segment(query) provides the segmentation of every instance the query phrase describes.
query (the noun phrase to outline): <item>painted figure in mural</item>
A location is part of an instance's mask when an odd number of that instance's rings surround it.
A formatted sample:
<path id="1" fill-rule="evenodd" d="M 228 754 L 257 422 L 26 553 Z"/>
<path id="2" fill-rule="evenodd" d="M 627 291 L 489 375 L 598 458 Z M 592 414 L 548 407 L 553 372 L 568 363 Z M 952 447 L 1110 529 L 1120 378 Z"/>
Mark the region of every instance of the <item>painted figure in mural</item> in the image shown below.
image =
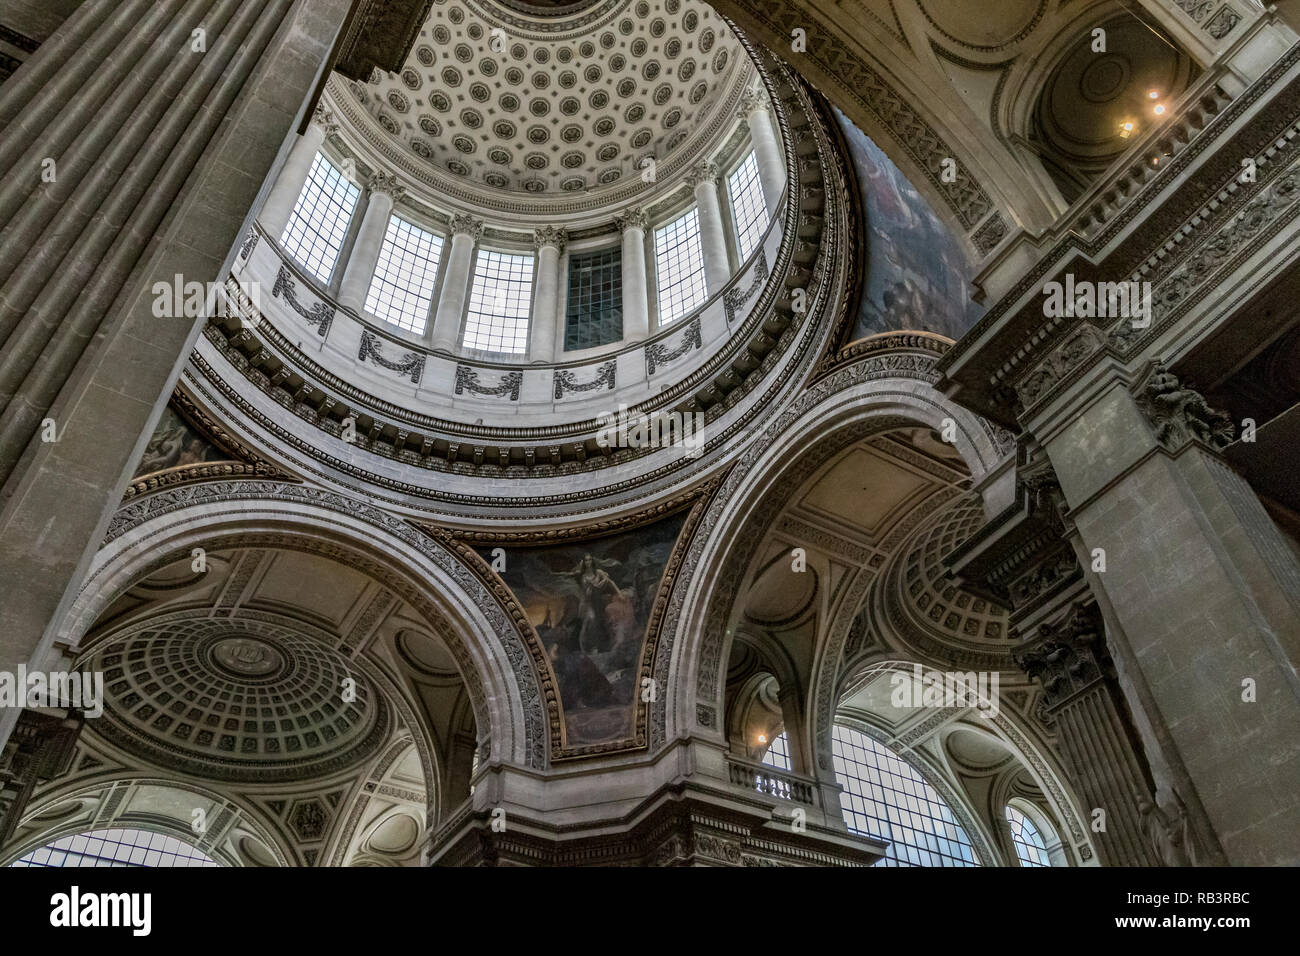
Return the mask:
<path id="1" fill-rule="evenodd" d="M 169 405 L 161 417 L 153 435 L 135 470 L 134 476 L 138 477 L 181 466 L 216 460 L 222 457 L 220 452 L 190 428 L 187 424 Z"/>
<path id="2" fill-rule="evenodd" d="M 576 580 L 579 593 L 579 643 L 584 653 L 591 654 L 607 651 L 614 642 L 615 636 L 611 629 L 606 610 L 610 600 L 623 596 L 623 592 L 606 571 L 597 566 L 596 559 L 589 553 L 585 553 L 578 565 L 567 574 Z"/>

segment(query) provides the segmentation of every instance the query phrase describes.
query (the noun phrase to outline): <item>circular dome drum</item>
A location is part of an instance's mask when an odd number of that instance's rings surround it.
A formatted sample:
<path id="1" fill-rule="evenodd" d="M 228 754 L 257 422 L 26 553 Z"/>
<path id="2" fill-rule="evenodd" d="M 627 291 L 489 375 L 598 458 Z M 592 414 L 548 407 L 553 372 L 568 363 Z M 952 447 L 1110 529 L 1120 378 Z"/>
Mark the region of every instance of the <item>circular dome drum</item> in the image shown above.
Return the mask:
<path id="1" fill-rule="evenodd" d="M 187 382 L 201 399 L 260 426 L 265 448 L 289 448 L 289 467 L 399 506 L 455 519 L 514 513 L 524 520 L 563 517 L 581 497 L 584 515 L 662 497 L 716 468 L 810 369 L 829 331 L 805 320 L 844 308 L 848 211 L 825 173 L 837 160 L 814 96 L 769 54 L 756 52 L 715 11 L 695 0 L 621 0 L 555 5 L 448 0 L 434 5 L 403 69 L 359 84 L 332 76 L 317 115 L 236 256 L 228 286 L 237 307 L 207 328 Z"/>

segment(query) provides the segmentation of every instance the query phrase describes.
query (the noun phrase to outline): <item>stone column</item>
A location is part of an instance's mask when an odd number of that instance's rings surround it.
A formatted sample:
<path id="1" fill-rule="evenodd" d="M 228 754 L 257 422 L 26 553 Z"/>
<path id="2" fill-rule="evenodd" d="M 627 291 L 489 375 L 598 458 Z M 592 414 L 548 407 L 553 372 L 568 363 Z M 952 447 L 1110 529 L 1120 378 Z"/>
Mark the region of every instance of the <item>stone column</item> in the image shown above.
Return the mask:
<path id="1" fill-rule="evenodd" d="M 623 340 L 629 342 L 641 340 L 649 335 L 648 289 L 646 263 L 645 233 L 648 223 L 647 215 L 640 208 L 634 208 L 615 218 L 622 235 L 621 266 Z"/>
<path id="2" fill-rule="evenodd" d="M 1151 821 L 1142 808 L 1155 808 L 1162 781 L 1166 798 L 1176 798 L 1181 779 L 1173 779 L 1164 763 L 1158 780 L 1153 760 L 1164 757 L 1157 739 L 1143 732 L 1145 712 L 1123 666 L 1126 659 L 1122 630 L 1106 617 L 1106 610 L 1090 587 L 1070 539 L 1065 502 L 1059 482 L 1041 448 L 1029 443 L 1027 461 L 1016 470 L 1014 517 L 984 526 L 947 559 L 963 584 L 1011 609 L 1008 635 L 1017 642 L 1011 649 L 1021 667 L 1044 686 L 1042 719 L 1055 725 L 1066 776 L 1079 802 L 1086 827 L 1094 810 L 1105 811 L 1106 829 L 1089 834 L 1103 863 L 1111 865 L 1157 865 L 1163 860 L 1148 831 Z M 1194 796 L 1189 793 L 1188 844 L 1208 848 L 1197 856 L 1200 863 L 1220 863 Z M 1085 863 L 1092 860 L 1083 832 L 1060 833 Z"/>
<path id="3" fill-rule="evenodd" d="M 394 205 L 406 194 L 395 176 L 380 171 L 372 176 L 368 184 L 368 197 L 365 211 L 343 274 L 339 294 L 340 303 L 358 313 L 364 312 L 365 301 L 380 255 Z"/>
<path id="4" fill-rule="evenodd" d="M 260 223 L 265 231 L 274 241 L 279 242 L 290 219 L 295 205 L 308 178 L 316 156 L 328 135 L 338 130 L 338 125 L 332 113 L 318 106 L 306 130 L 295 142 L 258 217 Z"/>
<path id="5" fill-rule="evenodd" d="M 547 226 L 535 229 L 535 239 L 537 246 L 536 281 L 529 332 L 529 359 L 534 362 L 549 363 L 554 360 L 557 322 L 557 304 L 560 284 L 559 267 L 560 254 L 567 242 L 567 232 L 562 228 Z"/>
<path id="6" fill-rule="evenodd" d="M 760 181 L 769 214 L 775 209 L 784 191 L 786 180 L 785 167 L 774 118 L 769 109 L 766 95 L 762 91 L 750 88 L 742 93 L 739 110 L 740 117 L 745 120 L 749 129 Z"/>
<path id="7" fill-rule="evenodd" d="M 1141 807 L 1150 806 L 1152 788 L 1140 747 L 1130 723 L 1103 636 L 1103 628 L 1096 606 L 1078 602 L 1072 604 L 1050 624 L 1043 622 L 1029 638 L 1012 650 L 1019 666 L 1043 686 L 1043 717 L 1056 726 L 1060 752 L 1090 825 L 1097 809 L 1105 813 L 1105 829 L 1091 834 L 1106 865 L 1152 866 L 1166 862 L 1155 854 Z"/>
<path id="8" fill-rule="evenodd" d="M 436 309 L 431 341 L 431 348 L 452 352 L 456 351 L 474 257 L 475 246 L 482 233 L 482 222 L 467 215 L 456 215 L 451 222 L 452 242 Z"/>
<path id="9" fill-rule="evenodd" d="M 1187 800 L 1199 799 L 1230 865 L 1294 865 L 1300 858 L 1294 834 L 1300 830 L 1300 761 L 1295 759 L 1295 728 L 1300 725 L 1300 690 L 1295 669 L 1300 662 L 1300 566 L 1254 494 L 1218 453 L 1229 442 L 1233 424 L 1158 364 L 1129 386 L 1114 380 L 1046 443 L 1083 550 L 1105 568 L 1092 576 L 1123 633 L 1153 720 L 1166 736 L 1197 790 Z"/>
<path id="10" fill-rule="evenodd" d="M 63 773 L 68 769 L 84 719 L 79 712 L 68 710 L 63 716 L 27 710 L 21 710 L 13 733 L 0 751 L 0 848 L 4 847 L 12 837 L 36 786 Z"/>
<path id="11" fill-rule="evenodd" d="M 568 276 L 569 253 L 563 248 L 559 253 L 557 268 L 559 285 L 557 291 L 555 307 L 553 346 L 552 354 L 554 358 L 562 359 L 565 351 L 565 344 L 567 320 L 567 297 L 569 292 L 567 288 Z"/>
<path id="12" fill-rule="evenodd" d="M 0 671 L 41 657 L 54 640 L 62 611 L 71 601 L 202 325 L 202 318 L 175 311 L 169 318 L 156 315 L 155 284 L 221 281 L 253 219 L 250 212 L 323 71 L 327 57 L 352 4 L 346 0 L 232 0 L 217 5 L 173 0 L 124 0 L 105 15 L 103 4 L 83 3 L 10 81 L 0 86 L 0 155 L 0 166 L 11 171 L 0 186 L 0 486 Z M 0 710 L 0 740 L 7 738 L 19 711 Z M 206 50 L 195 52 L 190 36 L 201 24 L 206 31 Z M 24 80 L 28 69 L 55 79 L 37 85 Z M 65 42 L 93 22 L 87 42 Z"/>
<path id="13" fill-rule="evenodd" d="M 696 165 L 686 179 L 693 189 L 697 204 L 700 235 L 708 291 L 711 295 L 721 289 L 731 279 L 731 269 L 727 247 L 718 189 L 719 171 L 715 163 L 705 161 Z"/>

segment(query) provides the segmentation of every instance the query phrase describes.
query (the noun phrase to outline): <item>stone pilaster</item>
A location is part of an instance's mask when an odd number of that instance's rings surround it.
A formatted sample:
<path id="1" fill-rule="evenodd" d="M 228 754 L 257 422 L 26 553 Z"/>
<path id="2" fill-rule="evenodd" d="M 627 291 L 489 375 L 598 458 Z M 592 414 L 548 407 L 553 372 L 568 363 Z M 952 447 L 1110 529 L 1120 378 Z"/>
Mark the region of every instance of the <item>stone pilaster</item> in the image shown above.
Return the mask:
<path id="1" fill-rule="evenodd" d="M 1094 821 L 1097 810 L 1104 811 L 1104 829 L 1094 828 L 1093 838 L 1106 865 L 1157 865 L 1161 862 L 1149 845 L 1139 807 L 1152 803 L 1152 787 L 1140 747 L 1130 723 L 1105 643 L 1100 615 L 1094 606 L 1074 602 L 1052 624 L 1040 624 L 1035 632 L 1012 651 L 1020 667 L 1043 686 L 1043 717 L 1056 726 L 1062 756 L 1085 810 Z"/>
<path id="2" fill-rule="evenodd" d="M 947 559 L 968 587 L 982 592 L 1011 608 L 1010 633 L 1019 642 L 1012 651 L 1021 667 L 1044 687 L 1044 705 L 1040 716 L 1057 727 L 1060 754 L 1085 817 L 1097 810 L 1105 811 L 1106 829 L 1091 835 L 1107 865 L 1158 865 L 1145 834 L 1138 806 L 1155 801 L 1146 750 L 1134 723 L 1107 646 L 1110 637 L 1067 534 L 1064 500 L 1054 471 L 1040 451 L 1018 468 L 1016 502 Z M 1086 863 L 1088 847 L 1075 847 L 1075 851 Z"/>

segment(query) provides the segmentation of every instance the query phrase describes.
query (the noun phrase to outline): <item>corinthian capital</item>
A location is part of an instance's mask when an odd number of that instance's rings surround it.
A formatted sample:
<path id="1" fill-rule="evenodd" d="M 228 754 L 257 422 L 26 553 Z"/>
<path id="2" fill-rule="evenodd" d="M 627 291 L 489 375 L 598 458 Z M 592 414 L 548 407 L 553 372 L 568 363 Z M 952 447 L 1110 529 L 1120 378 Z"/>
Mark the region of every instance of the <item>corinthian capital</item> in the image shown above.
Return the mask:
<path id="1" fill-rule="evenodd" d="M 395 203 L 399 201 L 405 196 L 406 191 L 395 174 L 378 171 L 371 176 L 367 183 L 368 189 L 373 193 L 382 193 L 391 197 Z"/>
<path id="2" fill-rule="evenodd" d="M 702 183 L 708 183 L 716 185 L 719 179 L 719 169 L 716 163 L 709 161 L 702 161 L 691 168 L 686 177 L 686 182 L 694 189 Z"/>
<path id="3" fill-rule="evenodd" d="M 630 228 L 645 230 L 648 225 L 648 216 L 640 207 L 634 207 L 624 211 L 621 215 L 615 216 L 615 222 L 622 234 Z"/>
<path id="4" fill-rule="evenodd" d="M 1047 707 L 1054 707 L 1080 691 L 1111 675 L 1109 658 L 1105 645 L 1102 626 L 1095 606 L 1086 607 L 1076 603 L 1055 624 L 1042 624 L 1030 638 L 1012 649 L 1013 658 L 1028 675 L 1040 682 L 1044 689 Z"/>
<path id="5" fill-rule="evenodd" d="M 737 108 L 737 116 L 742 119 L 747 119 L 754 112 L 768 109 L 768 98 L 763 90 L 750 87 L 742 91 Z"/>
<path id="6" fill-rule="evenodd" d="M 553 246 L 562 253 L 567 243 L 567 232 L 564 227 L 544 226 L 535 229 L 534 238 L 536 245 L 540 248 L 547 245 Z"/>
<path id="7" fill-rule="evenodd" d="M 339 124 L 332 111 L 325 109 L 322 105 L 318 105 L 315 109 L 312 118 L 312 123 L 323 129 L 327 137 L 338 132 L 339 128 Z"/>
<path id="8" fill-rule="evenodd" d="M 483 227 L 483 222 L 471 216 L 463 214 L 453 216 L 450 226 L 452 234 L 466 234 L 476 241 L 481 238 Z"/>

